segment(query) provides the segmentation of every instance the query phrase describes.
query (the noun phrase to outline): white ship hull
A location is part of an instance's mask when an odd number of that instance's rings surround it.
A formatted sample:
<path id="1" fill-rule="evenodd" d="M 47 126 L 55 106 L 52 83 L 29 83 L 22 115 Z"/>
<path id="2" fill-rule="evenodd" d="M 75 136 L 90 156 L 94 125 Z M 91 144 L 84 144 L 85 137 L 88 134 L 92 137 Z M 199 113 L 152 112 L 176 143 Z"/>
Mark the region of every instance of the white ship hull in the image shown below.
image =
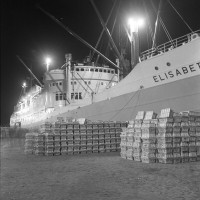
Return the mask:
<path id="1" fill-rule="evenodd" d="M 99 102 L 75 109 L 55 116 L 47 115 L 47 119 L 34 123 L 29 124 L 23 127 L 35 127 L 47 120 L 54 123 L 57 119 L 57 117 L 62 117 L 65 119 L 69 118 L 73 118 L 77 119 L 80 118 L 84 118 L 92 120 L 102 120 L 127 121 L 133 119 L 136 115 L 138 111 L 150 111 L 152 110 L 160 114 L 160 110 L 164 108 L 170 108 L 176 112 L 187 111 L 200 111 L 200 75 L 174 82 L 153 87 L 146 89 L 142 89 L 136 92 L 134 92 Z"/>
<path id="2" fill-rule="evenodd" d="M 69 104 L 62 107 L 58 107 L 52 112 L 48 112 L 42 108 L 43 109 L 40 115 L 37 115 L 34 120 L 30 120 L 25 122 L 21 122 L 21 127 L 33 127 L 38 125 L 47 120 L 51 122 L 55 122 L 59 116 L 65 119 L 70 118 L 84 118 L 94 120 L 117 120 L 124 121 L 131 120 L 134 118 L 138 111 L 153 111 L 159 114 L 160 110 L 166 108 L 172 108 L 175 112 L 186 111 L 200 111 L 200 36 L 194 40 L 178 47 L 172 50 L 168 50 L 162 54 L 159 54 L 141 62 L 131 71 L 129 75 L 122 80 L 118 84 L 95 95 L 93 99 L 85 99 L 81 101 L 72 102 Z"/>

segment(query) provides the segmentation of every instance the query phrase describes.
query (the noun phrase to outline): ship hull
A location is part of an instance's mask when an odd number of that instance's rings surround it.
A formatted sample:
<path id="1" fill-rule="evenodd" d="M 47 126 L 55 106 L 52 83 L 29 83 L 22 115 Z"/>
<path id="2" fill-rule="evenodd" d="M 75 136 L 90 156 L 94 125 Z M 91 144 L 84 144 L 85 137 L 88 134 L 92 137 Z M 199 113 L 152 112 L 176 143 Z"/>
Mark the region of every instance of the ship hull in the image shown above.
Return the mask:
<path id="1" fill-rule="evenodd" d="M 89 119 L 93 121 L 98 120 L 114 120 L 125 121 L 134 119 L 134 118 L 138 111 L 153 111 L 159 114 L 161 109 L 166 108 L 170 108 L 176 112 L 185 111 L 200 111 L 200 75 L 192 77 L 153 87 L 145 89 L 140 89 L 140 90 L 109 99 L 78 108 L 55 116 L 48 116 L 48 121 L 52 122 L 56 121 L 58 117 L 63 117 L 64 119 L 71 118 L 77 119 L 80 118 L 84 118 Z M 26 127 L 37 126 L 45 120 L 41 120 L 40 123 L 34 123 Z"/>

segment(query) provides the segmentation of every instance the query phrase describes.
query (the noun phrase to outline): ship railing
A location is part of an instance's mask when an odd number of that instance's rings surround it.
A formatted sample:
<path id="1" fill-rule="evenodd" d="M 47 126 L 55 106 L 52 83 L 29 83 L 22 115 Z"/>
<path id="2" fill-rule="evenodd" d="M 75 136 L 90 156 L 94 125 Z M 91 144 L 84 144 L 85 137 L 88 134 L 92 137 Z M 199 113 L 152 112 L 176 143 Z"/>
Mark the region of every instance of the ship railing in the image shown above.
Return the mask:
<path id="1" fill-rule="evenodd" d="M 141 53 L 140 58 L 141 62 L 142 61 L 155 56 L 158 55 L 162 54 L 178 47 L 184 45 L 189 42 L 199 37 L 200 37 L 200 30 L 198 30 L 193 32 L 180 37 L 173 40 L 160 45 L 155 48 L 150 49 L 145 51 Z"/>

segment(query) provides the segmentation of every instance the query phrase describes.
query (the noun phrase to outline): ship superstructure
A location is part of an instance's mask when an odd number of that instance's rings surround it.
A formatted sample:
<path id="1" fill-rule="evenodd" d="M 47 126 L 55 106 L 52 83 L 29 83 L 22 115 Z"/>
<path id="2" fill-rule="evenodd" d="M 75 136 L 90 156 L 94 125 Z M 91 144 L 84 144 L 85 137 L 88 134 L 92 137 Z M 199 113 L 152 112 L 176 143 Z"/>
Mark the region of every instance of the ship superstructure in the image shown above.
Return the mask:
<path id="1" fill-rule="evenodd" d="M 55 69 L 45 72 L 44 77 L 44 86 L 42 87 L 36 85 L 29 90 L 25 95 L 23 95 L 18 103 L 15 107 L 15 111 L 11 117 L 10 125 L 12 126 L 16 124 L 27 125 L 36 121 L 39 121 L 49 117 L 52 113 L 64 108 L 70 109 L 94 103 L 94 96 L 98 93 L 100 93 L 112 87 L 118 83 L 119 79 L 119 75 L 115 69 L 110 68 L 107 66 L 94 66 L 94 63 L 79 63 L 71 65 L 71 54 L 66 55 L 66 64 L 64 69 Z"/>

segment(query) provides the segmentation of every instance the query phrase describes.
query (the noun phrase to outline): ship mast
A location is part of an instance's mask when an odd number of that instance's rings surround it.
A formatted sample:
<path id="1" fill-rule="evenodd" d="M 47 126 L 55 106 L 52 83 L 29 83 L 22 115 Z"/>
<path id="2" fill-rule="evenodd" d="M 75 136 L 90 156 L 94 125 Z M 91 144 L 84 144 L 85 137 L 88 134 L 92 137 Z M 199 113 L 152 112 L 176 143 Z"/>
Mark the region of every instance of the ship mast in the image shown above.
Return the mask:
<path id="1" fill-rule="evenodd" d="M 139 41 L 138 32 L 139 26 L 140 26 L 143 24 L 143 20 L 142 19 L 138 19 L 130 18 L 128 22 L 130 31 L 129 38 L 131 45 L 131 68 L 133 69 L 139 61 Z"/>

